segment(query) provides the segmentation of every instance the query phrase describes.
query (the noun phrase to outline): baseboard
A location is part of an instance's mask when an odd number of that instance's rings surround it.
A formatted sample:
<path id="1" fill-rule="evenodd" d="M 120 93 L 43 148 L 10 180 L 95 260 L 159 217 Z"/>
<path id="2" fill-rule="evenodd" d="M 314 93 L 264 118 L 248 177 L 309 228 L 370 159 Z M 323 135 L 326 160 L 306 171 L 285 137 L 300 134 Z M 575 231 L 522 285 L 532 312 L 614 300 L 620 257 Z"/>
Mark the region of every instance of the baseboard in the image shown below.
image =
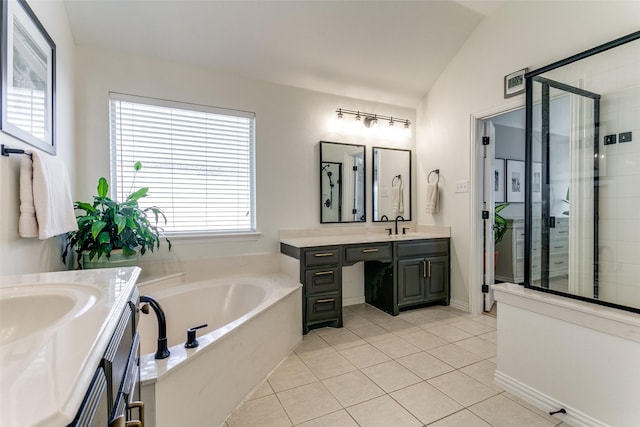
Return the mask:
<path id="1" fill-rule="evenodd" d="M 454 299 L 450 299 L 450 306 L 457 309 L 461 310 L 465 312 L 470 312 L 469 305 L 468 301 L 458 300 Z"/>
<path id="2" fill-rule="evenodd" d="M 575 427 L 607 427 L 608 425 L 592 418 L 578 410 L 568 406 L 549 396 L 507 375 L 497 370 L 495 372 L 495 384 L 512 394 L 524 400 L 534 406 L 548 413 L 563 408 L 568 412 L 565 414 L 555 414 L 554 417 Z"/>
<path id="3" fill-rule="evenodd" d="M 365 297 L 363 296 L 358 296 L 360 297 L 343 298 L 343 306 L 347 306 L 361 304 L 365 303 Z"/>

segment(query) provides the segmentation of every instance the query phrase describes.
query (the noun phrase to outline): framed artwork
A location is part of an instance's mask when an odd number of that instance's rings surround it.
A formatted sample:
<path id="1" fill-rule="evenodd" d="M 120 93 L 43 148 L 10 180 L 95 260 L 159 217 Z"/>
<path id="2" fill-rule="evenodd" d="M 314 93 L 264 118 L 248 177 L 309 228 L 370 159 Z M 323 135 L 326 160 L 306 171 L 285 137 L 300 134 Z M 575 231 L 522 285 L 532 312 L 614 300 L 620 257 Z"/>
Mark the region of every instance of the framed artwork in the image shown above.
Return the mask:
<path id="1" fill-rule="evenodd" d="M 541 170 L 541 162 L 532 162 L 532 177 L 531 181 L 532 187 L 532 202 L 541 202 L 541 187 L 542 183 Z"/>
<path id="2" fill-rule="evenodd" d="M 505 159 L 494 158 L 494 163 L 492 181 L 492 185 L 494 192 L 494 203 L 505 203 Z"/>
<path id="3" fill-rule="evenodd" d="M 516 203 L 524 203 L 525 197 L 525 161 L 507 160 L 506 163 L 507 175 L 506 186 L 507 202 Z"/>
<path id="4" fill-rule="evenodd" d="M 529 70 L 526 68 L 510 74 L 504 77 L 504 98 L 507 98 L 518 95 L 524 92 L 525 88 L 525 73 Z"/>
<path id="5" fill-rule="evenodd" d="M 55 44 L 33 12 L 25 0 L 3 0 L 0 12 L 0 19 L 2 23 L 1 56 L 2 71 L 0 130 L 48 153 L 55 155 L 55 142 L 54 137 L 55 127 Z"/>

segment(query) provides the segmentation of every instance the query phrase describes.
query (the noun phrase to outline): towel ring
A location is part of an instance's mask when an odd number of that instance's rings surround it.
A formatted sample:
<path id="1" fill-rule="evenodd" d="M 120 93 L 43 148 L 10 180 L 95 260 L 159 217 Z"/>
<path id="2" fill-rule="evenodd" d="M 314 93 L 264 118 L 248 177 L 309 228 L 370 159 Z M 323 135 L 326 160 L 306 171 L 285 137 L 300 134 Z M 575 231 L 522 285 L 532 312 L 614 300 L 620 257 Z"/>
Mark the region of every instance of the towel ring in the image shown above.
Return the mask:
<path id="1" fill-rule="evenodd" d="M 397 175 L 393 177 L 391 186 L 393 187 L 395 184 L 396 180 L 399 180 L 401 185 L 402 183 L 402 179 L 400 174 L 398 175 Z"/>
<path id="2" fill-rule="evenodd" d="M 436 170 L 432 170 L 428 175 L 427 182 L 430 183 L 431 175 L 435 173 L 437 178 L 437 179 L 435 183 L 436 184 L 440 183 L 439 182 L 439 169 L 434 169 Z"/>

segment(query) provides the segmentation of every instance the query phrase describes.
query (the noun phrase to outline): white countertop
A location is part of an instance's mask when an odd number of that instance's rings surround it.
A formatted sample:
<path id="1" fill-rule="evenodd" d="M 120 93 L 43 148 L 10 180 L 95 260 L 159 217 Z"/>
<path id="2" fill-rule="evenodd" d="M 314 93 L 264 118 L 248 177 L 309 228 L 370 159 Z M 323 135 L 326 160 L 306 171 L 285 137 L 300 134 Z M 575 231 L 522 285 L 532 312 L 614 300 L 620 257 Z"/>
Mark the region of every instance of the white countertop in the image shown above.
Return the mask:
<path id="1" fill-rule="evenodd" d="M 368 233 L 321 236 L 312 236 L 290 237 L 281 238 L 280 242 L 297 248 L 334 245 L 356 244 L 369 243 L 381 243 L 402 241 L 424 239 L 449 238 L 451 234 L 446 230 L 429 231 L 411 232 L 406 234 L 390 235 L 383 233 Z"/>
<path id="2" fill-rule="evenodd" d="M 4 427 L 65 426 L 73 420 L 93 377 L 125 305 L 135 285 L 140 272 L 138 267 L 68 271 L 0 277 L 0 295 L 4 310 L 0 314 L 0 410 L 0 425 Z M 33 307 L 42 307 L 41 319 L 46 318 L 48 309 L 55 309 L 54 304 L 74 300 L 74 306 L 69 310 L 60 310 L 65 314 L 46 324 L 33 333 L 21 333 L 22 323 L 13 328 L 9 318 L 17 312 L 10 306 L 18 304 L 24 312 L 24 325 L 38 323 L 38 312 L 31 313 Z"/>

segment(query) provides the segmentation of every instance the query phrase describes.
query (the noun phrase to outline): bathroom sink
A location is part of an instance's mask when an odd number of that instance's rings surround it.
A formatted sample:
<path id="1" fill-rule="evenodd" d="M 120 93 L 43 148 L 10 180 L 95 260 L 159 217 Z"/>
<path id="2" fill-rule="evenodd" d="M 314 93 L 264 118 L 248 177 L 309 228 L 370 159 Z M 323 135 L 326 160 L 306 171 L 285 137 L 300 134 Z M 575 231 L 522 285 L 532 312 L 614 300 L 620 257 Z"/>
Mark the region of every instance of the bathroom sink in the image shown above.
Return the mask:
<path id="1" fill-rule="evenodd" d="M 4 287 L 0 288 L 0 346 L 4 346 L 26 337 L 51 329 L 79 316 L 94 304 L 100 295 L 100 291 L 95 288 L 75 284 L 58 283 L 54 284 L 23 285 Z"/>

